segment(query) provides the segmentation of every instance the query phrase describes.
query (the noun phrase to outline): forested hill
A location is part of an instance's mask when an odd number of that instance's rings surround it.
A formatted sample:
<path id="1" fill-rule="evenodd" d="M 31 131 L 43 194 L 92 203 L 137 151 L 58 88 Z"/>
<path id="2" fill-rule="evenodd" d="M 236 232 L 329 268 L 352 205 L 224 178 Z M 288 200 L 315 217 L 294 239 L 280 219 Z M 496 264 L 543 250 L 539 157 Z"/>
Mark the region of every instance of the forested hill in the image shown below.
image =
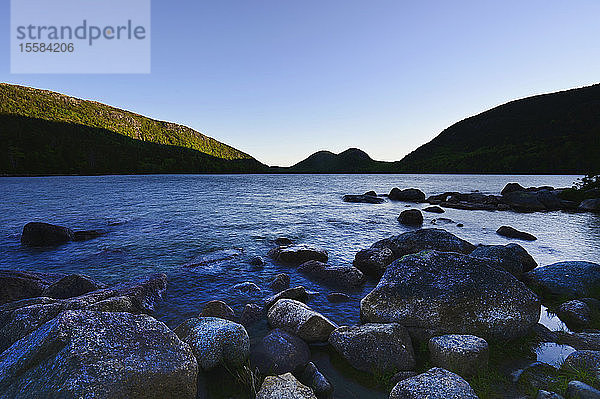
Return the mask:
<path id="1" fill-rule="evenodd" d="M 531 97 L 510 102 L 459 122 L 446 129 L 430 142 L 418 148 L 395 165 L 398 172 L 426 173 L 464 173 L 535 174 L 579 174 L 600 171 L 600 84 L 587 87 Z"/>
<path id="2" fill-rule="evenodd" d="M 154 120 L 134 113 L 92 101 L 83 100 L 50 91 L 0 83 L 0 174 L 96 174 L 119 173 L 252 173 L 264 171 L 268 168 L 247 154 L 187 127 L 173 123 Z"/>

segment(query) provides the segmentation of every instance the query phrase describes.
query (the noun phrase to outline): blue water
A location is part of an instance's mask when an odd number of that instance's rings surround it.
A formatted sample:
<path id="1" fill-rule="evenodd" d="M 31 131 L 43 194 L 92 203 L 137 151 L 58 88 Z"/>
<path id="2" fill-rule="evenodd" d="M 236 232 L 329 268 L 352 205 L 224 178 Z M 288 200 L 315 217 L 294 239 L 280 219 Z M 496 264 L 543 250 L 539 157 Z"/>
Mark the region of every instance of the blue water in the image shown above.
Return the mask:
<path id="1" fill-rule="evenodd" d="M 349 294 L 356 300 L 348 303 L 331 305 L 325 297 L 331 290 L 294 273 L 294 268 L 272 264 L 266 256 L 275 238 L 285 236 L 297 242 L 320 246 L 328 250 L 331 264 L 351 263 L 356 252 L 383 238 L 410 230 L 396 222 L 397 215 L 409 205 L 420 209 L 428 205 L 391 202 L 379 205 L 343 203 L 340 198 L 345 194 L 360 194 L 371 189 L 386 194 L 393 187 L 422 189 L 427 195 L 448 191 L 498 193 L 507 182 L 518 182 L 524 186 L 547 185 L 558 187 L 571 186 L 578 176 L 374 175 L 163 175 L 159 176 L 136 176 L 0 178 L 0 268 L 86 274 L 106 283 L 117 282 L 158 272 L 167 273 L 169 285 L 165 301 L 157 308 L 156 317 L 173 327 L 185 319 L 197 315 L 206 301 L 213 299 L 225 300 L 239 313 L 245 304 L 269 295 L 268 282 L 277 272 L 291 274 L 292 286 L 302 285 L 318 293 L 309 304 L 341 325 L 357 323 L 359 319 L 358 301 L 373 287 L 374 281 Z M 511 241 L 494 233 L 498 227 L 507 224 L 538 236 L 535 242 L 518 242 L 542 265 L 569 260 L 600 262 L 600 217 L 592 214 L 554 212 L 529 214 L 448 209 L 443 215 L 425 213 L 425 226 L 440 216 L 452 219 L 455 223 L 437 225 L 473 243 L 505 244 Z M 86 242 L 68 243 L 57 248 L 40 250 L 21 247 L 19 239 L 23 226 L 29 221 L 42 221 L 80 229 L 101 229 L 108 232 L 105 236 Z M 263 290 L 260 294 L 243 294 L 232 288 L 234 284 L 251 280 Z M 216 259 L 238 253 L 233 259 L 209 263 L 201 267 L 184 267 L 199 260 Z M 268 262 L 264 269 L 250 266 L 247 259 L 259 255 Z"/>

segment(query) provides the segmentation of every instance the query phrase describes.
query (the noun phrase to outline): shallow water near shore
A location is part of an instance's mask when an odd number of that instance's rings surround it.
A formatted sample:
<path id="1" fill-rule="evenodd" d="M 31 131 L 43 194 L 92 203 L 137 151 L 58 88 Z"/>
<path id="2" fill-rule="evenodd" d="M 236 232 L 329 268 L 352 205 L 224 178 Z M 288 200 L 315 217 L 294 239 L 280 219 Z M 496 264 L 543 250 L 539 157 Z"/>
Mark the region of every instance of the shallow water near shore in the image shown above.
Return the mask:
<path id="1" fill-rule="evenodd" d="M 347 292 L 355 300 L 333 305 L 326 300 L 326 293 L 339 291 L 310 281 L 290 267 L 274 264 L 266 256 L 275 238 L 285 236 L 297 242 L 321 246 L 329 252 L 331 264 L 351 263 L 356 252 L 383 238 L 411 230 L 396 221 L 398 214 L 409 206 L 423 208 L 429 205 L 387 201 L 383 204 L 354 204 L 341 202 L 343 194 L 361 194 L 369 190 L 387 194 L 392 187 L 421 189 L 428 195 L 452 191 L 498 194 L 507 182 L 517 182 L 526 187 L 545 185 L 560 187 L 571 186 L 578 176 L 378 175 L 162 175 L 158 176 L 133 176 L 0 178 L 0 268 L 87 274 L 103 282 L 114 283 L 159 272 L 167 273 L 169 284 L 165 300 L 157 307 L 155 316 L 171 327 L 198 314 L 206 300 L 221 299 L 230 304 L 238 314 L 246 303 L 257 302 L 270 293 L 267 282 L 278 273 L 290 273 L 292 286 L 303 285 L 316 293 L 309 305 L 341 325 L 359 323 L 359 300 L 375 286 L 374 280 L 354 291 Z M 520 243 L 541 265 L 570 260 L 582 260 L 600 263 L 600 216 L 587 213 L 552 212 L 523 214 L 510 212 L 447 209 L 443 215 L 424 213 L 424 227 L 443 228 L 473 243 L 495 244 Z M 80 229 L 103 229 L 107 235 L 85 242 L 74 242 L 50 249 L 33 249 L 20 246 L 20 234 L 24 225 L 31 221 L 42 221 Z M 327 364 L 324 353 L 316 351 L 315 359 L 322 371 L 331 378 L 338 397 L 386 397 L 384 393 L 367 388 L 336 373 Z M 538 241 L 528 242 L 507 239 L 495 233 L 502 224 L 537 235 Z M 255 282 L 263 291 L 251 294 L 240 293 L 233 285 L 246 281 Z M 553 329 L 561 328 L 557 319 L 543 315 L 542 322 Z M 261 255 L 267 263 L 264 267 L 250 266 L 248 259 Z M 430 223 L 439 217 L 450 218 L 454 223 Z"/>

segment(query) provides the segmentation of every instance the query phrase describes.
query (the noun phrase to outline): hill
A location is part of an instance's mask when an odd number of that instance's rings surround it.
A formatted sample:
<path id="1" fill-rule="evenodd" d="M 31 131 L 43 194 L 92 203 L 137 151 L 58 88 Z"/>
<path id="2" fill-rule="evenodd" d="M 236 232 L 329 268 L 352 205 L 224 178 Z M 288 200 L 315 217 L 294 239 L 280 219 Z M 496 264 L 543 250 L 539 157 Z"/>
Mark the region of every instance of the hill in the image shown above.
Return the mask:
<path id="1" fill-rule="evenodd" d="M 247 154 L 187 127 L 173 123 L 154 120 L 137 114 L 92 101 L 83 100 L 50 91 L 0 83 L 0 174 L 73 174 L 148 173 L 249 173 L 266 171 L 267 167 Z"/>
<path id="2" fill-rule="evenodd" d="M 373 160 L 369 155 L 360 149 L 351 148 L 337 155 L 328 151 L 320 151 L 313 154 L 304 160 L 286 169 L 287 172 L 294 173 L 380 173 L 391 172 L 392 164 L 387 162 Z"/>
<path id="3" fill-rule="evenodd" d="M 398 162 L 395 167 L 399 172 L 418 173 L 488 173 L 511 174 L 580 174 L 600 171 L 600 84 L 587 87 L 531 97 L 510 102 L 459 122 L 446 129 L 430 142 L 420 147 Z"/>

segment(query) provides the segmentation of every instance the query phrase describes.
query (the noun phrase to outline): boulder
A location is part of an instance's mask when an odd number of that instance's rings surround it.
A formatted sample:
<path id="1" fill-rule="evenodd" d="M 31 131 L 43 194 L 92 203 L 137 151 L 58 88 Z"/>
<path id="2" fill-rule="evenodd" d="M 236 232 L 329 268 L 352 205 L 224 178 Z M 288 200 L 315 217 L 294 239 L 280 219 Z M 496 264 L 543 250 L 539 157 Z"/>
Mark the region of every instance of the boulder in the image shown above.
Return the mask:
<path id="1" fill-rule="evenodd" d="M 192 318 L 185 321 L 174 330 L 178 337 L 189 345 L 200 367 L 204 370 L 209 370 L 219 366 L 224 366 L 231 369 L 241 366 L 245 362 L 249 355 L 250 346 L 248 333 L 243 326 L 234 322 L 215 317 L 202 317 L 198 318 Z"/>
<path id="2" fill-rule="evenodd" d="M 420 210 L 416 209 L 410 209 L 401 212 L 397 220 L 402 224 L 410 226 L 418 226 L 422 225 L 423 221 L 423 216 Z"/>
<path id="3" fill-rule="evenodd" d="M 256 304 L 246 304 L 241 314 L 240 318 L 240 322 L 243 326 L 248 327 L 254 324 L 260 320 L 263 316 L 263 311 L 262 307 Z"/>
<path id="4" fill-rule="evenodd" d="M 255 256 L 250 259 L 249 262 L 250 265 L 259 267 L 260 266 L 264 266 L 265 264 L 265 263 L 264 259 L 260 256 Z"/>
<path id="5" fill-rule="evenodd" d="M 264 308 L 268 311 L 279 299 L 290 299 L 298 301 L 304 302 L 308 300 L 308 291 L 302 286 L 287 289 L 265 299 L 265 303 Z"/>
<path id="6" fill-rule="evenodd" d="M 562 203 L 560 199 L 553 190 L 544 188 L 537 190 L 515 191 L 502 194 L 502 202 L 508 205 L 516 211 L 525 212 L 548 211 L 561 209 Z"/>
<path id="7" fill-rule="evenodd" d="M 354 266 L 367 274 L 383 273 L 388 265 L 393 261 L 405 255 L 431 249 L 446 252 L 456 252 L 466 254 L 471 253 L 475 248 L 475 246 L 466 241 L 459 238 L 443 229 L 428 228 L 405 233 L 400 235 L 381 240 L 372 245 L 369 249 L 360 251 L 355 255 Z M 392 252 L 391 256 L 388 251 Z"/>
<path id="8" fill-rule="evenodd" d="M 299 265 L 310 260 L 315 260 L 323 262 L 327 262 L 328 258 L 328 253 L 324 249 L 302 244 L 294 245 L 273 248 L 269 253 L 270 257 L 279 262 L 288 264 Z"/>
<path id="9" fill-rule="evenodd" d="M 539 390 L 536 395 L 535 399 L 564 399 L 562 396 L 554 392 L 551 392 L 543 390 Z"/>
<path id="10" fill-rule="evenodd" d="M 270 282 L 269 286 L 273 291 L 278 292 L 282 291 L 289 288 L 290 286 L 290 278 L 289 274 L 281 273 L 276 275 L 274 279 Z"/>
<path id="11" fill-rule="evenodd" d="M 578 208 L 583 211 L 596 212 L 600 212 L 600 198 L 595 198 L 593 199 L 589 199 L 585 200 L 580 203 Z"/>
<path id="12" fill-rule="evenodd" d="M 597 298 L 600 297 L 600 264 L 580 261 L 567 261 L 536 268 L 525 275 L 526 282 L 547 297 L 555 297 L 565 299 L 589 297 Z"/>
<path id="13" fill-rule="evenodd" d="M 468 334 L 495 339 L 509 339 L 523 336 L 538 322 L 540 314 L 540 302 L 535 294 L 509 273 L 489 265 L 486 260 L 460 254 L 434 251 L 424 251 L 417 254 L 405 256 L 389 265 L 378 286 L 361 301 L 361 318 L 362 322 L 385 323 L 395 322 L 405 326 L 432 330 L 438 333 Z"/>
<path id="14" fill-rule="evenodd" d="M 257 367 L 261 373 L 266 375 L 275 374 L 275 375 L 290 372 L 298 373 L 303 370 L 309 361 L 310 357 L 310 351 L 308 346 L 301 338 L 280 329 L 274 329 L 255 345 L 252 347 L 250 356 L 251 364 Z"/>
<path id="15" fill-rule="evenodd" d="M 379 197 L 365 194 L 366 195 L 344 195 L 343 197 L 343 201 L 345 202 L 354 203 L 358 203 L 379 204 L 383 203 L 386 201 L 384 199 Z"/>
<path id="16" fill-rule="evenodd" d="M 8 303 L 0 306 L 0 353 L 15 342 L 29 334 L 45 323 L 51 320 L 61 313 L 67 310 L 88 310 L 108 312 L 151 313 L 156 302 L 161 299 L 166 287 L 166 275 L 158 274 L 144 280 L 139 280 L 96 291 L 73 298 L 65 299 L 53 299 L 44 297 L 25 299 Z"/>
<path id="17" fill-rule="evenodd" d="M 357 269 L 361 270 L 364 274 L 377 277 L 381 276 L 385 272 L 385 268 L 396 259 L 396 257 L 391 249 L 386 247 L 381 248 L 371 248 L 359 251 L 356 255 L 353 264 Z"/>
<path id="18" fill-rule="evenodd" d="M 388 195 L 388 198 L 391 200 L 411 202 L 415 202 L 419 203 L 421 202 L 425 202 L 425 194 L 420 190 L 412 188 L 401 190 L 397 188 L 393 188 Z"/>
<path id="19" fill-rule="evenodd" d="M 501 268 L 507 271 L 519 279 L 522 274 L 531 270 L 537 267 L 537 263 L 525 249 L 517 244 L 512 243 L 505 245 L 478 245 L 470 255 L 474 257 L 495 260 Z"/>
<path id="20" fill-rule="evenodd" d="M 75 297 L 100 289 L 105 288 L 105 286 L 93 280 L 87 276 L 76 274 L 63 277 L 43 290 L 42 296 L 59 299 L 63 299 Z"/>
<path id="21" fill-rule="evenodd" d="M 269 376 L 265 378 L 258 393 L 257 394 L 256 399 L 317 399 L 312 389 L 302 384 L 290 373 L 276 376 Z"/>
<path id="22" fill-rule="evenodd" d="M 176 397 L 181 398 L 195 398 L 197 386 L 197 363 L 188 345 L 184 343 L 162 323 L 146 315 L 84 311 L 65 311 L 16 343 L 0 354 L 0 398 L 26 397 L 52 398 L 107 398 L 111 397 L 152 398 Z"/>
<path id="23" fill-rule="evenodd" d="M 501 195 L 505 195 L 513 192 L 520 191 L 525 191 L 525 188 L 519 184 L 517 183 L 509 183 L 502 189 L 501 194 Z"/>
<path id="24" fill-rule="evenodd" d="M 334 329 L 329 338 L 329 342 L 336 351 L 350 363 L 356 369 L 372 373 L 383 373 L 401 370 L 412 370 L 415 366 L 415 358 L 411 339 L 406 329 L 398 324 L 392 323 L 390 324 L 366 324 L 352 327 L 344 326 Z"/>
<path id="25" fill-rule="evenodd" d="M 556 311 L 556 313 L 560 320 L 564 322 L 571 330 L 581 330 L 589 326 L 592 320 L 592 312 L 589 306 L 585 302 L 578 300 L 570 300 L 560 305 Z"/>
<path id="26" fill-rule="evenodd" d="M 21 238 L 21 244 L 28 246 L 40 247 L 47 246 L 56 246 L 67 242 L 73 240 L 74 233 L 71 229 L 61 226 L 38 222 L 30 222 L 24 226 Z"/>
<path id="27" fill-rule="evenodd" d="M 269 310 L 267 316 L 270 325 L 275 328 L 280 328 L 298 336 L 307 342 L 326 342 L 332 332 L 337 326 L 328 319 L 301 302 L 289 299 L 279 299 Z"/>
<path id="28" fill-rule="evenodd" d="M 0 270 L 0 305 L 5 303 L 23 299 L 32 298 L 41 296 L 43 291 L 50 285 L 62 277 L 62 275 L 51 275 L 47 274 L 22 271 L 8 270 Z"/>
<path id="29" fill-rule="evenodd" d="M 489 357 L 489 349 L 488 344 L 484 339 L 471 335 L 444 335 L 431 338 L 428 344 L 431 362 L 435 366 L 440 367 L 465 377 L 476 375 L 478 371 L 487 369 Z"/>
<path id="30" fill-rule="evenodd" d="M 573 381 L 569 382 L 565 393 L 566 399 L 600 399 L 600 390 L 596 389 L 591 386 L 579 381 Z"/>
<path id="31" fill-rule="evenodd" d="M 444 209 L 438 206 L 430 206 L 423 209 L 424 212 L 435 213 L 439 214 L 444 213 L 445 213 Z"/>
<path id="32" fill-rule="evenodd" d="M 428 371 L 417 376 L 400 381 L 392 390 L 388 399 L 479 399 L 467 381 L 450 371 L 439 368 L 433 368 Z"/>
<path id="33" fill-rule="evenodd" d="M 317 261 L 308 261 L 299 266 L 298 271 L 308 276 L 309 278 L 320 281 L 325 284 L 338 287 L 351 288 L 361 285 L 364 281 L 364 277 L 363 273 L 352 265 L 347 265 L 333 266 Z"/>
<path id="34" fill-rule="evenodd" d="M 253 293 L 260 292 L 261 290 L 255 283 L 247 281 L 248 282 L 244 282 L 240 283 L 234 285 L 233 288 L 238 290 L 244 293 Z"/>
<path id="35" fill-rule="evenodd" d="M 560 373 L 558 369 L 549 364 L 537 361 L 527 366 L 515 374 L 517 384 L 523 390 L 531 392 L 535 392 L 540 389 L 545 390 L 549 390 L 560 381 Z"/>
<path id="36" fill-rule="evenodd" d="M 324 375 L 320 373 L 316 366 L 311 362 L 309 362 L 300 377 L 300 381 L 312 389 L 316 396 L 320 399 L 326 399 L 331 397 L 333 392 L 333 387 Z"/>
<path id="37" fill-rule="evenodd" d="M 203 309 L 199 316 L 200 317 L 214 317 L 228 320 L 233 321 L 235 320 L 235 315 L 233 309 L 224 302 L 219 300 L 213 300 L 208 302 L 204 305 Z"/>
<path id="38" fill-rule="evenodd" d="M 529 241 L 534 241 L 538 239 L 530 233 L 524 232 L 517 230 L 512 227 L 508 226 L 502 226 L 497 230 L 497 234 L 505 237 L 519 239 Z"/>
<path id="39" fill-rule="evenodd" d="M 368 190 L 365 194 L 364 192 L 364 195 L 369 196 L 377 196 L 377 193 L 375 191 L 371 190 L 369 192 Z"/>
<path id="40" fill-rule="evenodd" d="M 561 366 L 561 370 L 573 372 L 584 372 L 597 378 L 600 379 L 600 351 L 586 350 L 579 350 L 572 353 L 566 358 Z"/>

